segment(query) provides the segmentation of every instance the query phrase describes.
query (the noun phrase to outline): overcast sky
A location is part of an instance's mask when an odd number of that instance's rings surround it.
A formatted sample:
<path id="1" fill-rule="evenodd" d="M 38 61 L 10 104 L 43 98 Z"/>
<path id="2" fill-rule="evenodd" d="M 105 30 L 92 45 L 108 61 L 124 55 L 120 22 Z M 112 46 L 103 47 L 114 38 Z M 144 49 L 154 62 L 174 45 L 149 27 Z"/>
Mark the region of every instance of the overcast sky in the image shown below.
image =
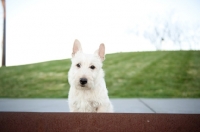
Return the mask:
<path id="1" fill-rule="evenodd" d="M 83 49 L 86 53 L 93 53 L 98 47 L 101 42 L 105 44 L 107 53 L 134 51 L 142 51 L 155 50 L 155 48 L 149 41 L 144 39 L 145 38 L 135 36 L 132 32 L 137 24 L 144 25 L 148 23 L 148 19 L 157 15 L 164 16 L 172 10 L 175 12 L 176 19 L 190 24 L 200 22 L 200 0 L 140 0 L 137 1 L 131 0 L 56 0 L 6 0 L 7 12 L 7 32 L 6 40 L 7 44 L 6 55 L 6 61 L 7 65 L 18 65 L 38 62 L 50 60 L 63 59 L 71 57 L 71 51 L 74 39 L 79 39 L 82 45 Z M 167 45 L 165 49 L 173 49 L 173 45 Z"/>

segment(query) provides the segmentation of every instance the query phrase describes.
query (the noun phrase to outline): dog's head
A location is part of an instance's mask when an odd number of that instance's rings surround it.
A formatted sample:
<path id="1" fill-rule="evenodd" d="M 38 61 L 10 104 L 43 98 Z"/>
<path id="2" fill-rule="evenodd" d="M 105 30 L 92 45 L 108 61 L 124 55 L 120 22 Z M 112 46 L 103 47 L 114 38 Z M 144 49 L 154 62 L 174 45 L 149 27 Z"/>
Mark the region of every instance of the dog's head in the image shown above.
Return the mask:
<path id="1" fill-rule="evenodd" d="M 104 61 L 105 57 L 105 48 L 104 44 L 100 44 L 99 49 L 94 52 L 96 53 L 92 54 L 84 54 L 82 50 L 80 42 L 77 40 L 75 40 L 73 47 L 72 58 L 72 62 L 71 67 L 69 71 L 68 78 L 70 85 L 73 86 L 78 89 L 91 89 L 97 87 L 101 82 L 104 75 L 102 68 L 102 62 Z"/>

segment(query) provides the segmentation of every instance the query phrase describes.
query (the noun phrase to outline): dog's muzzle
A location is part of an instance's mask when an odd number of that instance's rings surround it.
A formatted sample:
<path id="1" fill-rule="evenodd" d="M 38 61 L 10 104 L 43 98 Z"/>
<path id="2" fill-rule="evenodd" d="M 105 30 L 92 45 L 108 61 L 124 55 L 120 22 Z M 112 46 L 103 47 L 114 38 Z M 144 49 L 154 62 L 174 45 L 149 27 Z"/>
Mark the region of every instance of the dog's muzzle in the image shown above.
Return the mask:
<path id="1" fill-rule="evenodd" d="M 86 83 L 87 85 L 87 78 L 80 78 L 80 83 L 83 88 Z"/>

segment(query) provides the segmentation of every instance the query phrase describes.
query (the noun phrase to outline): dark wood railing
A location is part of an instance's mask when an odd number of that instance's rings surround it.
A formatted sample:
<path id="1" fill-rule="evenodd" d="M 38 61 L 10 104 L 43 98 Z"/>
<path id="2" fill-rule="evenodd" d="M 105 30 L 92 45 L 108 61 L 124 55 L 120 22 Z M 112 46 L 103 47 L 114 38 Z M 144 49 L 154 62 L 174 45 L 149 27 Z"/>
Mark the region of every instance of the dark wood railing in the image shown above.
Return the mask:
<path id="1" fill-rule="evenodd" d="M 71 132 L 81 132 L 83 131 L 88 132 L 93 131 L 91 132 L 96 132 L 100 131 L 105 132 L 115 132 L 120 131 L 127 132 L 131 131 L 142 132 L 174 132 L 178 131 L 183 132 L 200 132 L 200 114 L 135 114 L 129 113 L 131 114 L 125 113 L 97 113 L 99 114 L 93 113 L 49 113 L 15 112 L 0 112 L 0 131 L 3 132 Z"/>

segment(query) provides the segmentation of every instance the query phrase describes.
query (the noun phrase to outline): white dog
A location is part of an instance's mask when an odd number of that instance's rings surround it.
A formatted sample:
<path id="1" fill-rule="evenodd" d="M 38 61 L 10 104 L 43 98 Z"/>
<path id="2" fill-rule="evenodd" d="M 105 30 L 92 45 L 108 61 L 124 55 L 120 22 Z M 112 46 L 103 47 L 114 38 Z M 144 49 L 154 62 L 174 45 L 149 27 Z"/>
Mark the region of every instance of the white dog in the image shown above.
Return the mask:
<path id="1" fill-rule="evenodd" d="M 90 54 L 84 54 L 82 51 L 81 45 L 79 41 L 75 40 L 73 47 L 72 59 L 71 60 L 72 62 L 71 67 L 68 74 L 68 79 L 70 86 L 69 94 L 68 98 L 70 111 L 73 112 L 113 112 L 113 107 L 109 99 L 108 94 L 108 93 L 104 79 L 104 73 L 102 69 L 102 61 L 104 61 L 105 52 L 105 48 L 104 43 L 100 45 L 98 50 L 93 54 L 89 55 Z"/>

